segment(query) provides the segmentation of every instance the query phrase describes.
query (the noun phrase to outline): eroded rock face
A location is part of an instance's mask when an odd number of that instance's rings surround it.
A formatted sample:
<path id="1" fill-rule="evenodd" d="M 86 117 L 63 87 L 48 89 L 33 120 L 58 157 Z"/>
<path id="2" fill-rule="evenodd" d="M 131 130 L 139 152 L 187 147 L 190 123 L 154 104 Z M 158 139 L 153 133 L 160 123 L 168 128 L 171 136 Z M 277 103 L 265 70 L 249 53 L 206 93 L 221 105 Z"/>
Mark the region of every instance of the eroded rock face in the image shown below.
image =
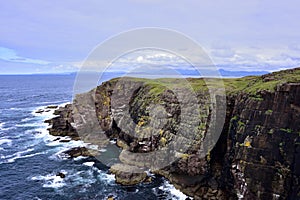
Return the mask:
<path id="1" fill-rule="evenodd" d="M 300 164 L 300 140 L 299 136 L 300 128 L 300 83 L 285 83 L 277 86 L 274 91 L 262 90 L 254 95 L 240 91 L 228 94 L 226 104 L 226 117 L 222 132 L 217 143 L 211 151 L 204 157 L 201 150 L 207 144 L 203 144 L 203 138 L 207 137 L 207 126 L 211 118 L 211 107 L 209 103 L 206 90 L 197 90 L 198 104 L 202 108 L 197 120 L 193 117 L 181 119 L 182 105 L 172 90 L 165 88 L 156 88 L 152 85 L 145 84 L 140 80 L 127 79 L 122 85 L 117 85 L 117 79 L 103 83 L 95 89 L 93 99 L 89 93 L 86 97 L 95 102 L 96 114 L 100 129 L 107 137 L 116 139 L 118 146 L 124 149 L 120 155 L 121 164 L 116 165 L 111 168 L 111 172 L 115 174 L 118 183 L 126 185 L 135 184 L 143 181 L 146 177 L 144 170 L 150 168 L 153 172 L 169 179 L 172 184 L 186 194 L 197 199 L 300 199 Z M 77 131 L 67 123 L 71 122 L 70 107 L 65 107 L 56 113 L 60 115 L 49 122 L 53 125 L 49 132 L 54 135 L 71 135 Z M 170 148 L 169 155 L 176 156 L 177 160 L 171 161 L 162 154 L 157 153 L 152 160 L 145 155 L 151 152 L 158 152 L 168 145 L 172 147 L 172 140 L 179 135 L 182 136 L 177 140 L 189 144 L 188 148 L 178 149 Z M 184 120 L 185 127 L 193 127 L 197 122 L 197 137 L 192 137 L 188 131 L 178 135 L 178 124 Z M 276 77 L 271 75 L 261 77 L 262 82 L 275 81 Z M 160 170 L 155 167 L 164 162 L 170 163 Z M 156 109 L 150 110 L 152 104 L 160 105 Z M 127 88 L 133 88 L 133 93 L 129 94 Z M 148 124 L 155 129 L 144 129 Z M 139 153 L 146 156 L 134 156 L 134 153 Z M 125 168 L 132 169 L 124 173 Z M 189 102 L 189 95 L 184 98 Z"/>
<path id="2" fill-rule="evenodd" d="M 265 92 L 260 95 L 262 99 L 258 101 L 246 95 L 241 95 L 237 97 L 231 121 L 230 136 L 227 141 L 230 143 L 227 154 L 230 159 L 232 173 L 234 177 L 234 186 L 241 196 L 263 199 L 271 199 L 275 198 L 286 199 L 296 199 L 299 192 L 299 166 L 296 160 L 299 160 L 299 146 L 296 141 L 299 141 L 300 121 L 300 111 L 297 109 L 300 105 L 300 84 L 291 83 L 278 86 L 274 93 Z"/>
<path id="3" fill-rule="evenodd" d="M 55 111 L 54 114 L 58 116 L 46 121 L 45 122 L 52 126 L 52 127 L 48 129 L 50 134 L 54 136 L 69 136 L 73 138 L 74 139 L 78 138 L 78 135 L 76 129 L 70 124 L 73 123 L 72 109 L 72 105 L 70 104 L 69 104 L 64 107 L 62 107 Z"/>

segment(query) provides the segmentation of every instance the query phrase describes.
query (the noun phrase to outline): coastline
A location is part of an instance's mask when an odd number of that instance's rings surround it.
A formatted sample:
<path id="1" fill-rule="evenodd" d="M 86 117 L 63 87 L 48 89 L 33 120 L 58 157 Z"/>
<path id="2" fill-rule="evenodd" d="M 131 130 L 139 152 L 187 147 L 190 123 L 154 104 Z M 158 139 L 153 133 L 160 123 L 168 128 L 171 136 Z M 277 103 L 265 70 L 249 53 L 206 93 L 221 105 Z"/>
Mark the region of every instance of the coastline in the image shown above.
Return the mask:
<path id="1" fill-rule="evenodd" d="M 300 98 L 300 82 L 299 69 L 294 69 L 274 73 L 258 77 L 248 77 L 237 79 L 224 79 L 226 90 L 226 118 L 222 132 L 214 148 L 204 157 L 199 156 L 202 138 L 207 136 L 207 126 L 199 125 L 199 139 L 183 137 L 193 145 L 185 151 L 175 150 L 174 154 L 178 159 L 165 168 L 150 170 L 154 173 L 164 177 L 179 190 L 185 194 L 194 198 L 217 199 L 266 198 L 280 197 L 281 198 L 296 197 L 299 177 L 297 169 L 298 146 L 299 134 L 298 136 L 300 110 L 297 103 Z M 179 103 L 172 91 L 158 85 L 155 80 L 127 78 L 121 83 L 127 87 L 117 86 L 118 78 L 103 83 L 95 89 L 87 93 L 78 95 L 72 105 L 72 109 L 68 108 L 63 111 L 53 124 L 57 123 L 59 128 L 52 131 L 73 134 L 68 125 L 76 121 L 76 130 L 82 133 L 83 140 L 97 137 L 115 140 L 117 145 L 121 150 L 119 157 L 122 165 L 113 166 L 112 172 L 116 175 L 116 182 L 126 185 L 133 185 L 144 181 L 148 179 L 143 171 L 147 171 L 149 162 L 145 156 L 140 157 L 132 156 L 131 153 L 147 153 L 160 149 L 171 141 L 174 136 L 173 132 L 178 124 L 180 111 Z M 125 130 L 134 130 L 137 135 L 153 119 L 163 119 L 164 115 L 170 122 L 159 131 L 154 130 L 157 134 L 149 138 L 137 139 L 128 134 Z M 202 79 L 188 79 L 202 99 L 198 105 L 203 108 L 207 108 L 207 91 Z M 155 111 L 152 115 L 158 117 L 150 118 L 146 108 L 155 103 L 163 106 L 169 112 L 165 115 Z M 200 119 L 209 122 L 210 109 L 204 109 Z M 160 164 L 165 162 L 164 158 L 158 155 L 154 158 L 153 163 Z M 179 79 L 176 79 L 176 88 L 186 91 Z M 131 118 L 119 117 L 128 115 L 127 110 L 130 110 Z M 89 127 L 80 126 L 87 123 L 95 126 Z M 129 119 L 134 121 L 133 129 L 130 123 Z M 96 116 L 87 114 L 96 111 Z M 155 126 L 159 125 L 162 121 L 158 120 Z M 189 125 L 194 121 L 184 121 Z M 171 79 L 167 79 L 165 83 L 168 84 Z M 261 188 L 256 187 L 258 181 Z M 130 98 L 130 105 L 126 104 Z M 293 177 L 292 184 L 289 177 Z M 135 93 L 129 94 L 132 89 Z M 188 101 L 190 96 L 185 95 Z M 114 93 L 110 92 L 115 88 Z"/>
<path id="2" fill-rule="evenodd" d="M 101 156 L 101 153 L 108 151 L 106 148 L 99 148 L 99 146 L 89 143 L 85 143 L 80 137 L 73 134 L 74 133 L 59 135 L 60 134 L 51 135 L 49 129 L 51 129 L 53 124 L 52 124 L 51 120 L 55 119 L 60 114 L 65 111 L 64 109 L 71 105 L 70 102 L 58 105 L 58 107 L 53 110 L 53 114 L 44 119 L 44 123 L 49 125 L 46 127 L 47 135 L 51 136 L 48 138 L 50 146 L 55 146 L 60 143 L 66 144 L 62 149 L 55 153 L 53 159 L 71 159 L 76 161 L 88 158 L 92 158 L 92 161 L 87 162 L 83 162 L 82 165 L 88 166 L 93 168 L 97 171 L 97 164 L 101 163 L 98 159 L 93 157 Z M 158 189 L 163 190 L 170 192 L 171 197 L 180 200 L 191 199 L 173 186 L 168 180 L 164 180 L 164 183 Z M 39 180 L 53 178 L 53 184 L 59 187 L 64 185 L 62 183 L 63 179 L 59 177 L 60 173 L 67 177 L 69 175 L 64 170 L 59 173 L 44 177 L 43 176 L 33 177 L 32 180 Z M 110 182 L 116 182 L 115 175 L 110 171 L 106 171 L 108 172 L 104 172 L 107 176 Z M 39 115 L 45 112 L 47 110 L 47 106 L 41 107 L 34 111 L 35 114 Z M 106 197 L 109 198 L 118 198 L 117 194 Z M 117 145 L 115 141 L 111 140 L 110 143 L 112 145 Z M 75 140 L 75 144 L 71 142 Z M 70 146 L 68 143 L 72 143 Z M 149 176 L 155 176 L 153 174 Z M 43 112 L 39 111 L 44 110 Z M 65 133 L 69 131 L 63 132 Z M 104 173 L 100 171 L 99 172 Z"/>

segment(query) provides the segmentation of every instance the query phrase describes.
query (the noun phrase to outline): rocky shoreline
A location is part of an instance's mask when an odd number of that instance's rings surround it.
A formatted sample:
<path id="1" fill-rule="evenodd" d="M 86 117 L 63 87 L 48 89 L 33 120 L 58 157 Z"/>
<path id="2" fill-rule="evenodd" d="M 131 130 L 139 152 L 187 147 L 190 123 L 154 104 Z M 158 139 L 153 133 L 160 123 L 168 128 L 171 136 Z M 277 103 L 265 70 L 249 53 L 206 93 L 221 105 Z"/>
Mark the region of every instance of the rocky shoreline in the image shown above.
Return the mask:
<path id="1" fill-rule="evenodd" d="M 172 90 L 161 86 L 153 80 L 129 78 L 123 80 L 115 79 L 105 82 L 90 92 L 77 96 L 73 104 L 69 104 L 55 111 L 56 117 L 45 122 L 51 125 L 49 133 L 55 136 L 68 136 L 76 140 L 80 139 L 86 142 L 98 145 L 99 149 L 105 148 L 110 140 L 116 140 L 116 145 L 122 150 L 118 157 L 121 162 L 111 166 L 111 172 L 115 174 L 117 183 L 128 185 L 151 181 L 151 177 L 145 172 L 150 169 L 152 173 L 164 176 L 177 188 L 184 193 L 196 199 L 300 199 L 300 125 L 300 69 L 293 69 L 257 77 L 249 77 L 224 80 L 226 92 L 226 111 L 225 122 L 220 136 L 215 146 L 203 157 L 201 149 L 205 147 L 204 138 L 209 137 L 208 126 L 212 117 L 212 106 L 209 101 L 207 88 L 201 79 L 188 79 L 198 98 L 197 105 L 201 108 L 198 117 L 197 132 L 196 137 L 190 137 L 189 133 L 183 133 L 178 137 L 181 123 L 188 129 L 196 123 L 192 116 L 185 119 L 181 117 L 183 111 L 182 102 L 191 103 L 190 97 L 185 95 L 186 89 L 178 79 L 172 80 Z M 171 146 L 174 138 L 179 138 L 181 143 L 190 144 L 184 150 L 172 148 L 170 155 L 174 155 L 177 159 L 173 162 L 158 154 L 151 159 L 146 157 L 150 152 L 161 151 L 167 146 Z M 90 151 L 84 147 L 79 147 L 66 152 L 70 157 L 83 156 L 101 156 L 101 152 Z M 155 111 L 149 110 L 152 105 L 160 105 Z M 184 97 L 180 102 L 173 91 Z M 170 164 L 162 168 L 156 168 L 165 162 Z M 169 80 L 159 80 L 166 85 L 170 84 Z M 159 127 L 152 130 L 146 127 Z M 131 134 L 126 130 L 135 130 Z M 131 95 L 128 90 L 135 91 Z M 90 117 L 89 113 L 96 113 Z"/>

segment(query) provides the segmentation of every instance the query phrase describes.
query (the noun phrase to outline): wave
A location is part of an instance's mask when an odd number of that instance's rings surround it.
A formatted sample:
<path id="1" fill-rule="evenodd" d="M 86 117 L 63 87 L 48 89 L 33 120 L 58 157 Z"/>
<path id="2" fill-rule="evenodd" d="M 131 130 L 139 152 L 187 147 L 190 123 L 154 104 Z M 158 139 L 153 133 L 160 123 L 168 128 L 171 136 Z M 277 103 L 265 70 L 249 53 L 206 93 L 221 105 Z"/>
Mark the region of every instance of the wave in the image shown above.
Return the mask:
<path id="1" fill-rule="evenodd" d="M 43 152 L 40 152 L 32 154 L 17 156 L 15 157 L 7 160 L 5 163 L 12 163 L 16 161 L 14 160 L 20 159 L 34 157 L 34 156 L 44 154 Z"/>
<path id="2" fill-rule="evenodd" d="M 102 181 L 107 183 L 108 184 L 113 185 L 117 184 L 114 182 L 116 181 L 115 176 L 114 174 L 110 174 L 102 172 L 101 173 L 100 172 L 98 176 L 101 180 Z"/>
<path id="3" fill-rule="evenodd" d="M 33 123 L 29 123 L 23 124 L 17 124 L 14 126 L 19 127 L 40 127 L 41 125 L 41 123 L 37 122 Z"/>
<path id="4" fill-rule="evenodd" d="M 82 164 L 90 167 L 91 167 L 96 163 L 94 162 L 86 162 Z"/>
<path id="5" fill-rule="evenodd" d="M 61 103 L 61 100 L 59 103 L 61 104 L 57 104 L 53 102 L 48 102 L 51 104 L 36 107 L 33 109 L 32 110 L 31 115 L 35 117 L 42 118 L 44 120 L 49 119 L 55 117 L 54 112 L 57 109 L 53 108 L 47 108 L 47 106 L 52 106 L 54 105 L 59 107 L 63 107 L 68 104 L 70 104 L 70 102 L 67 102 Z M 39 111 L 44 111 L 40 113 L 38 113 L 36 112 Z"/>
<path id="6" fill-rule="evenodd" d="M 15 153 L 7 156 L 8 157 L 12 157 L 16 155 L 27 153 L 35 150 L 32 148 L 30 148 L 22 151 L 20 151 Z"/>
<path id="7" fill-rule="evenodd" d="M 43 105 L 58 104 L 65 104 L 64 101 L 46 101 L 42 102 L 38 102 L 34 104 L 36 105 Z M 68 103 L 70 103 L 69 101 Z"/>
<path id="8" fill-rule="evenodd" d="M 172 184 L 168 183 L 170 182 L 166 180 L 165 181 L 163 185 L 159 187 L 160 190 L 169 192 L 170 197 L 168 197 L 168 198 L 180 200 L 184 200 L 188 198 L 191 198 L 189 197 L 184 194 L 179 190 L 175 188 Z"/>
<path id="9" fill-rule="evenodd" d="M 65 171 L 67 170 L 60 170 L 60 172 L 66 175 L 65 178 L 61 178 L 61 177 L 56 175 L 58 174 L 54 172 L 46 175 L 40 175 L 31 177 L 30 180 L 35 181 L 41 181 L 43 185 L 41 185 L 45 188 L 51 188 L 58 189 L 64 186 L 68 185 L 68 187 L 78 186 L 82 189 L 89 186 L 94 183 L 97 182 L 97 177 L 94 176 L 94 173 L 92 169 L 81 171 L 76 171 L 72 169 L 72 170 Z"/>
<path id="10" fill-rule="evenodd" d="M 5 127 L 6 123 L 4 122 L 0 122 L 0 131 L 5 131 L 10 130 L 16 128 L 14 127 Z"/>
<path id="11" fill-rule="evenodd" d="M 12 141 L 12 140 L 4 138 L 0 139 L 0 145 L 5 144 L 11 145 Z"/>
<path id="12" fill-rule="evenodd" d="M 9 110 L 24 110 L 26 108 L 17 108 L 12 107 L 12 108 L 7 109 Z"/>
<path id="13" fill-rule="evenodd" d="M 34 120 L 35 119 L 31 117 L 27 117 L 27 118 L 22 119 L 21 122 L 26 122 Z"/>
<path id="14" fill-rule="evenodd" d="M 6 144 L 10 146 L 11 146 L 12 142 L 12 140 L 8 139 L 6 139 L 2 138 L 4 139 L 0 139 L 0 145 Z"/>
<path id="15" fill-rule="evenodd" d="M 59 176 L 58 176 L 55 174 L 49 174 L 45 176 L 39 175 L 40 176 L 36 176 L 31 178 L 31 180 L 36 181 L 42 181 L 44 182 L 43 187 L 46 188 L 58 188 L 62 187 L 67 184 L 63 181 L 65 180 Z M 65 174 L 67 174 L 67 172 L 62 172 Z"/>
<path id="16" fill-rule="evenodd" d="M 39 154 L 43 154 L 42 153 L 38 153 L 29 155 L 25 153 L 28 153 L 34 151 L 34 149 L 32 148 L 30 148 L 23 151 L 20 151 L 10 155 L 5 155 L 7 156 L 1 155 L 0 158 L 2 160 L 4 160 L 0 162 L 0 164 L 5 163 L 11 163 L 20 158 L 22 158 L 31 157 Z M 25 154 L 26 154 L 25 156 L 24 154 Z"/>

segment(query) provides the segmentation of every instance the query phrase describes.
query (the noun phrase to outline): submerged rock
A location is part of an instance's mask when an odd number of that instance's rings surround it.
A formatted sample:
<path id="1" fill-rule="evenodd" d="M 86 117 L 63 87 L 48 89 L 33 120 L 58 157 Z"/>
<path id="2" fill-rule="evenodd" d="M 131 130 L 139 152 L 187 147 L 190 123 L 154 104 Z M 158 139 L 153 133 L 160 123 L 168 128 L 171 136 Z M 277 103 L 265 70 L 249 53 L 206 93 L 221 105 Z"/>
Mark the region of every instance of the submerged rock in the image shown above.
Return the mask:
<path id="1" fill-rule="evenodd" d="M 64 173 L 60 172 L 55 175 L 58 176 L 61 178 L 65 178 L 66 176 Z"/>

